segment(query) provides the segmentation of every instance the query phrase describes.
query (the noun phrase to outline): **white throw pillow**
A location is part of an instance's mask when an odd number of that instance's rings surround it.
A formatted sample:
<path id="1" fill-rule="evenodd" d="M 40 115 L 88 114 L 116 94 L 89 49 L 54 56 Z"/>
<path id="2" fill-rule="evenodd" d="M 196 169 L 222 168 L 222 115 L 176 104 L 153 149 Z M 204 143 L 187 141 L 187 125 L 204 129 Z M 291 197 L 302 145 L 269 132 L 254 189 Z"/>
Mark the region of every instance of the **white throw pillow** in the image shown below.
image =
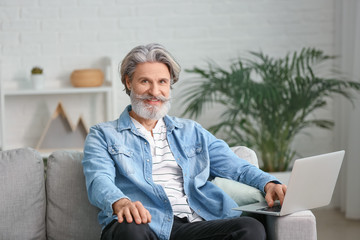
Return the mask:
<path id="1" fill-rule="evenodd" d="M 217 177 L 211 181 L 213 183 L 220 188 L 232 198 L 238 205 L 239 206 L 245 205 L 257 202 L 265 201 L 265 200 L 261 191 L 255 188 L 248 185 L 224 178 Z"/>

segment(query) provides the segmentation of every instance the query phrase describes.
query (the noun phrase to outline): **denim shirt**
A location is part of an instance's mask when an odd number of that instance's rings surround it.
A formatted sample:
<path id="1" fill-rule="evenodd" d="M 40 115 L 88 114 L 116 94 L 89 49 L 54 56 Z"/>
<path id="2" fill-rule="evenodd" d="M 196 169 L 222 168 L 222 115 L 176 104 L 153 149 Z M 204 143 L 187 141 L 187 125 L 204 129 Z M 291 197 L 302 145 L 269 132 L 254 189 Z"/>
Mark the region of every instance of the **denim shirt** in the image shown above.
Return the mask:
<path id="1" fill-rule="evenodd" d="M 153 217 L 149 226 L 157 235 L 159 239 L 169 239 L 173 222 L 173 215 L 172 208 L 163 188 L 152 181 L 152 160 L 150 147 L 148 142 L 137 130 L 131 120 L 129 114 L 132 106 L 128 106 L 117 120 L 98 124 L 92 127 L 86 139 L 82 164 L 86 180 L 86 185 L 90 202 L 101 209 L 98 219 L 103 228 L 113 220 L 117 218 L 113 213 L 112 204 L 122 198 L 127 198 L 133 201 L 140 201 Z M 260 170 L 246 161 L 236 156 L 224 141 L 218 139 L 194 121 L 173 117 L 165 116 L 164 121 L 167 128 L 167 137 L 171 151 L 182 170 L 184 182 L 184 191 L 187 196 L 190 207 L 206 220 L 220 219 L 238 217 L 242 212 L 231 210 L 238 205 L 219 188 L 207 180 L 213 177 L 221 177 L 235 180 L 257 188 L 264 192 L 265 185 L 271 181 L 277 181 L 274 177 Z"/>

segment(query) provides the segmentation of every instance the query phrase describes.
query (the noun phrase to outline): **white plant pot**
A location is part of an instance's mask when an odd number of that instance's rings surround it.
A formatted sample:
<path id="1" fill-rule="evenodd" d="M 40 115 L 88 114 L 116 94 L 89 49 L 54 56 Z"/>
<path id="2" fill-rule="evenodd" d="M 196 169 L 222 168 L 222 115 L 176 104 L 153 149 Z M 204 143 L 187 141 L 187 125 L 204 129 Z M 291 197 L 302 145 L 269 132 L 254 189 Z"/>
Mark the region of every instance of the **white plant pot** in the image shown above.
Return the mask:
<path id="1" fill-rule="evenodd" d="M 45 84 L 44 81 L 44 75 L 42 74 L 32 74 L 31 77 L 32 84 L 34 89 L 43 89 Z"/>

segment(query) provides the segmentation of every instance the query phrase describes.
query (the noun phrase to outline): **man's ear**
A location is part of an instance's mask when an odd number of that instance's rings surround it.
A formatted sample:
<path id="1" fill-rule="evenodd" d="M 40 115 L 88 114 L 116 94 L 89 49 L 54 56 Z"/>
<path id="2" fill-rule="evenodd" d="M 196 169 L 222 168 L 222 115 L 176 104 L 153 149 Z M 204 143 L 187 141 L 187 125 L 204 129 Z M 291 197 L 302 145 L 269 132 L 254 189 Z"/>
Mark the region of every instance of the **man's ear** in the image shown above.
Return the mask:
<path id="1" fill-rule="evenodd" d="M 128 76 L 125 76 L 126 85 L 127 89 L 131 90 L 131 85 L 130 80 Z"/>

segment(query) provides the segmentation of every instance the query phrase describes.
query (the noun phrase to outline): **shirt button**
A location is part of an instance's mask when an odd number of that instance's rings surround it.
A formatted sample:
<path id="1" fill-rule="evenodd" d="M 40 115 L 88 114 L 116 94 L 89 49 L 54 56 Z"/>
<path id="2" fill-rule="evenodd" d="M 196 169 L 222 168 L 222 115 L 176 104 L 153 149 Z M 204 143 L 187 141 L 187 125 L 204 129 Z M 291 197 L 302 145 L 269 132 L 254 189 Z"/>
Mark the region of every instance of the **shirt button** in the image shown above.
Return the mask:
<path id="1" fill-rule="evenodd" d="M 147 163 L 148 162 L 151 160 L 147 159 Z"/>
<path id="2" fill-rule="evenodd" d="M 147 145 L 147 142 L 145 142 L 145 145 Z"/>

